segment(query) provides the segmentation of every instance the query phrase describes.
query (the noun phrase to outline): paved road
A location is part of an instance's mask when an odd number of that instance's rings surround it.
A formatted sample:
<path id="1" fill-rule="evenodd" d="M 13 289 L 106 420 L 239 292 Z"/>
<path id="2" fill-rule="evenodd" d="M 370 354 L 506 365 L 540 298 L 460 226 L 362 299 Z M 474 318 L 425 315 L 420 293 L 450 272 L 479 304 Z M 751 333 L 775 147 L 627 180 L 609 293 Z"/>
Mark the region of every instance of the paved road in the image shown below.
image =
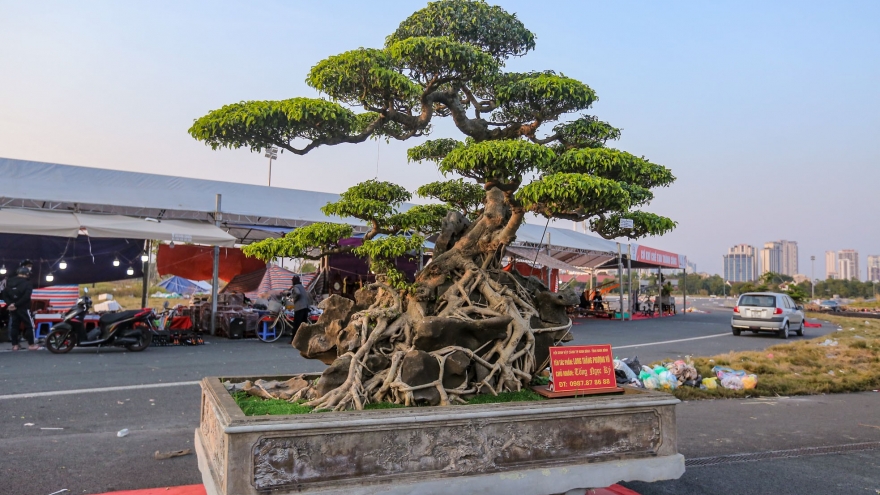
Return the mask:
<path id="1" fill-rule="evenodd" d="M 73 493 L 98 493 L 113 490 L 200 483 L 194 455 L 156 462 L 152 452 L 190 448 L 199 415 L 199 388 L 191 383 L 205 376 L 284 374 L 321 370 L 321 363 L 305 360 L 285 343 L 265 344 L 260 342 L 211 339 L 207 345 L 196 347 L 155 347 L 139 354 L 115 350 L 77 350 L 58 357 L 44 351 L 8 353 L 8 343 L 0 346 L 0 493 L 4 495 L 49 494 L 66 487 Z M 790 448 L 813 447 L 880 440 L 880 429 L 859 424 L 880 426 L 880 394 L 865 393 L 830 397 L 763 400 L 686 402 L 677 409 L 681 451 L 689 458 Z M 746 348 L 761 348 L 781 342 L 766 336 L 715 336 L 728 333 L 729 312 L 714 311 L 707 314 L 690 314 L 667 319 L 627 322 L 587 320 L 574 328 L 575 343 L 612 343 L 622 356 L 637 354 L 645 362 L 688 354 L 702 355 Z M 785 488 L 789 459 L 772 461 L 724 464 L 689 469 L 682 481 L 630 485 L 643 493 L 764 493 L 760 491 L 730 491 L 730 483 L 753 479 L 752 473 L 760 464 L 764 476 Z M 852 471 L 870 481 L 878 479 L 876 450 L 837 455 L 834 459 L 845 458 Z M 824 456 L 799 459 L 830 483 L 840 473 L 838 464 Z M 132 388 L 73 393 L 68 391 L 122 386 Z M 125 427 L 132 432 L 121 439 L 115 433 Z M 26 399 L 28 393 L 50 394 Z M 764 467 L 780 465 L 782 472 Z"/>
<path id="2" fill-rule="evenodd" d="M 726 353 L 731 351 L 758 350 L 786 342 L 769 333 L 733 335 L 730 329 L 731 309 L 718 306 L 713 300 L 705 299 L 693 301 L 689 299 L 689 306 L 694 303 L 694 307 L 705 312 L 681 314 L 671 317 L 626 321 L 587 318 L 576 320 L 572 332 L 575 338 L 572 344 L 611 343 L 617 357 L 638 356 L 642 364 L 669 359 L 676 359 L 685 355 L 706 356 Z M 790 341 L 809 339 L 836 331 L 836 326 L 825 323 L 821 328 L 806 328 L 804 337 L 791 336 Z"/>

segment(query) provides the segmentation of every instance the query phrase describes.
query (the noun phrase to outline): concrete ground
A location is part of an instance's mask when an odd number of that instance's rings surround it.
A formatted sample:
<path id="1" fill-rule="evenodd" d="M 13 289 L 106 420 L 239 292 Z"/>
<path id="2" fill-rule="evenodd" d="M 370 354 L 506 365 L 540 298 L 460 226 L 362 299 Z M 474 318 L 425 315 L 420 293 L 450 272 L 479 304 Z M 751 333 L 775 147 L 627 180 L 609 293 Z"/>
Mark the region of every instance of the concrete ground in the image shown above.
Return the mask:
<path id="1" fill-rule="evenodd" d="M 49 494 L 65 488 L 72 493 L 102 493 L 108 491 L 200 483 L 194 455 L 155 461 L 152 453 L 192 448 L 193 432 L 199 421 L 199 387 L 194 383 L 203 376 L 287 374 L 322 370 L 322 364 L 304 359 L 284 342 L 267 344 L 253 340 L 237 341 L 210 338 L 207 345 L 195 347 L 152 347 L 138 354 L 119 350 L 76 349 L 67 355 L 52 355 L 45 351 L 8 352 L 9 344 L 0 344 L 0 492 L 4 495 Z M 880 393 L 870 393 L 796 398 L 699 401 L 682 403 L 678 408 L 679 449 L 688 459 L 742 453 L 880 441 Z M 838 454 L 736 463 L 725 462 L 689 469 L 681 480 L 649 484 L 624 484 L 644 495 L 664 493 L 770 493 L 760 487 L 774 487 L 778 493 L 874 493 L 865 488 L 880 489 L 877 449 Z M 782 341 L 765 335 L 733 337 L 729 331 L 730 311 L 716 310 L 711 313 L 680 315 L 670 319 L 627 322 L 582 320 L 574 327 L 575 343 L 612 343 L 618 356 L 638 355 L 644 363 L 686 354 L 703 355 L 742 349 L 760 349 Z M 836 330 L 828 326 L 811 330 L 811 336 Z M 116 433 L 125 427 L 131 432 L 121 439 Z M 812 486 L 807 475 L 819 478 Z"/>

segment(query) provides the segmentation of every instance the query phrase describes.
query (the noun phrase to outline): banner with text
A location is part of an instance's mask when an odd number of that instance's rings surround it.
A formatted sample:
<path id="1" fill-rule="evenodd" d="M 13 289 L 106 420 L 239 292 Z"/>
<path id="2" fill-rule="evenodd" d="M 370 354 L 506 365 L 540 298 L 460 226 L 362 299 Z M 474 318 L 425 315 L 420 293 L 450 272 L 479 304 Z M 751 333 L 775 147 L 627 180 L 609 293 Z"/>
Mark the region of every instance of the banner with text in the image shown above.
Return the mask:
<path id="1" fill-rule="evenodd" d="M 558 392 L 573 391 L 580 391 L 615 388 L 617 386 L 615 377 L 611 345 L 595 345 L 550 347 L 551 379 L 551 390 Z"/>
<path id="2" fill-rule="evenodd" d="M 634 260 L 666 268 L 684 268 L 686 265 L 686 258 L 685 256 L 644 246 L 637 245 L 635 251 Z"/>

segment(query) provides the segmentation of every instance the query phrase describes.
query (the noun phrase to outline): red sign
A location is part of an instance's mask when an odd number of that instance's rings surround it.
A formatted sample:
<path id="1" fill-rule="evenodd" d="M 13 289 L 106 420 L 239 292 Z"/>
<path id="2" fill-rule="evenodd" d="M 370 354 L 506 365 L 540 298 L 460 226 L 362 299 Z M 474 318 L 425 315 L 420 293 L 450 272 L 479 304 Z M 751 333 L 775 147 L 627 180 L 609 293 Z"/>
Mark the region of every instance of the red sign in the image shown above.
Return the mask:
<path id="1" fill-rule="evenodd" d="M 616 384 L 611 345 L 594 345 L 555 347 L 550 348 L 551 379 L 552 381 L 551 390 L 559 392 L 617 388 Z"/>
<path id="2" fill-rule="evenodd" d="M 636 249 L 634 260 L 663 267 L 678 268 L 683 268 L 683 264 L 680 256 L 677 254 L 639 245 Z"/>

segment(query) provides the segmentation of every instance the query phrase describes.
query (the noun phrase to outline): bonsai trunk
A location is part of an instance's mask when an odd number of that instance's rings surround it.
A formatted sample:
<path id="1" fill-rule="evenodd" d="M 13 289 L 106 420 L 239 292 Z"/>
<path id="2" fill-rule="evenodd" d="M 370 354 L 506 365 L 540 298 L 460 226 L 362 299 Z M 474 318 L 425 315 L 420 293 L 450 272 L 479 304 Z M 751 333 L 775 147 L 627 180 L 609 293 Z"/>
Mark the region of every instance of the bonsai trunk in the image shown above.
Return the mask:
<path id="1" fill-rule="evenodd" d="M 293 343 L 305 358 L 318 358 L 330 365 L 315 386 L 301 391 L 295 398 L 307 398 L 316 409 L 362 409 L 366 403 L 387 401 L 409 405 L 447 405 L 477 394 L 519 390 L 530 383 L 533 374 L 546 366 L 549 346 L 569 339 L 571 323 L 564 309 L 579 302 L 573 291 L 552 294 L 538 279 L 521 277 L 515 270 L 503 271 L 500 265 L 504 247 L 514 240 L 524 212 L 507 193 L 494 186 L 487 191 L 484 212 L 472 225 L 458 213 L 448 215 L 436 244 L 434 260 L 417 275 L 414 287 L 404 294 L 381 283 L 359 291 L 357 305 L 333 295 L 325 304 L 325 312 L 316 324 L 301 327 Z"/>

